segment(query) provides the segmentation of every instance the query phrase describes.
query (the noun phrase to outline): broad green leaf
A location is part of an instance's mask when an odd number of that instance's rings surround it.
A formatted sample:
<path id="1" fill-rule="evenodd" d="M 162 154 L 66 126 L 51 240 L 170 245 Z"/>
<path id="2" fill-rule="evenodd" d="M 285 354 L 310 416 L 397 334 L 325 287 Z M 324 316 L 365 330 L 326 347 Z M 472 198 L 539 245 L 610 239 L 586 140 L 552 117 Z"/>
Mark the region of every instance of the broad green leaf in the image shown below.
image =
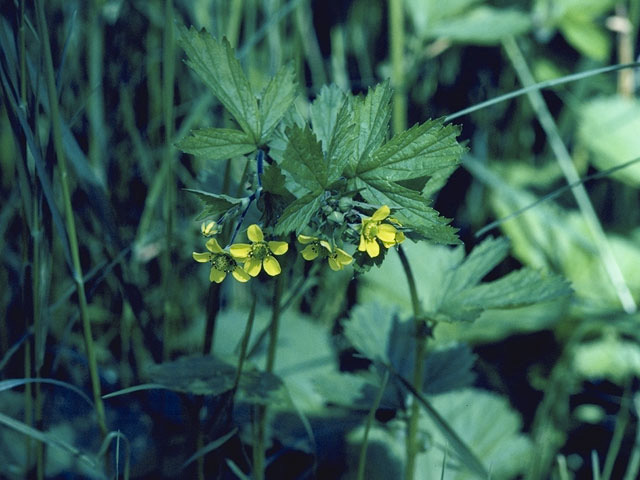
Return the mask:
<path id="1" fill-rule="evenodd" d="M 450 220 L 440 216 L 438 212 L 429 206 L 430 200 L 418 192 L 403 187 L 392 182 L 380 181 L 368 181 L 356 180 L 356 187 L 367 202 L 373 205 L 386 205 L 397 210 L 392 213 L 402 224 L 429 240 L 437 243 L 450 244 L 459 243 L 456 233 L 456 229 L 448 225 Z"/>
<path id="2" fill-rule="evenodd" d="M 180 357 L 176 360 L 153 365 L 147 369 L 147 376 L 153 383 L 161 385 L 170 390 L 192 394 L 217 396 L 231 390 L 234 386 L 236 374 L 236 367 L 210 355 L 206 356 L 194 356 Z M 239 397 L 246 402 L 260 404 L 268 404 L 275 402 L 286 405 L 287 400 L 280 378 L 271 373 L 254 370 L 243 370 L 238 388 Z"/>
<path id="3" fill-rule="evenodd" d="M 628 381 L 640 375 L 640 348 L 637 343 L 620 338 L 617 334 L 609 332 L 602 338 L 581 344 L 576 347 L 572 357 L 574 371 L 584 378 L 591 379 L 607 379 L 619 385 L 623 385 Z"/>
<path id="4" fill-rule="evenodd" d="M 422 177 L 432 174 L 440 169 L 457 165 L 464 150 L 459 144 L 456 139 L 460 131 L 459 127 L 451 125 L 444 126 L 441 119 L 435 119 L 415 126 L 395 136 L 389 141 L 370 155 L 361 159 L 356 168 L 356 175 L 363 180 L 370 181 L 380 180 L 389 181 L 399 181 Z"/>
<path id="5" fill-rule="evenodd" d="M 247 200 L 234 198 L 223 194 L 218 194 L 192 189 L 185 189 L 185 191 L 195 194 L 204 204 L 203 210 L 195 220 L 201 220 L 210 217 L 218 217 L 235 207 L 242 205 Z"/>
<path id="6" fill-rule="evenodd" d="M 362 355 L 372 360 L 385 364 L 391 363 L 388 354 L 388 342 L 392 329 L 395 312 L 390 306 L 377 304 L 372 302 L 358 304 L 353 310 L 349 319 L 344 326 L 344 335 Z"/>
<path id="7" fill-rule="evenodd" d="M 524 12 L 513 9 L 500 9 L 487 6 L 479 6 L 459 16 L 445 20 L 432 25 L 430 29 L 423 33 L 429 38 L 444 38 L 454 42 L 481 45 L 499 45 L 502 39 L 508 36 L 518 36 L 530 30 L 532 26 L 530 15 Z"/>
<path id="8" fill-rule="evenodd" d="M 374 87 L 373 89 L 369 88 L 366 96 L 355 97 L 353 103 L 353 108 L 355 127 L 355 131 L 357 138 L 355 157 L 355 161 L 356 165 L 364 158 L 380 147 L 381 144 L 386 141 L 389 128 L 389 123 L 391 112 L 390 104 L 392 93 L 388 80 Z"/>
<path id="9" fill-rule="evenodd" d="M 571 288 L 563 278 L 550 274 L 545 275 L 530 269 L 520 269 L 492 282 L 480 283 L 481 279 L 506 256 L 508 243 L 503 240 L 496 240 L 489 238 L 475 248 L 467 258 L 447 274 L 441 290 L 441 299 L 429 315 L 436 320 L 450 322 L 476 320 L 485 309 L 515 308 L 551 300 L 571 294 Z"/>
<path id="10" fill-rule="evenodd" d="M 429 397 L 433 407 L 460 438 L 482 462 L 486 470 L 491 472 L 490 478 L 498 480 L 515 478 L 527 470 L 527 462 L 533 447 L 528 437 L 521 433 L 522 422 L 518 414 L 509 406 L 508 401 L 496 394 L 477 389 L 466 389 Z M 448 447 L 447 460 L 444 470 L 444 480 L 474 480 L 480 477 L 464 467 L 466 463 L 458 457 L 456 450 L 446 446 L 450 440 L 429 415 L 423 415 L 420 422 L 421 429 L 428 432 L 431 436 L 430 446 L 425 453 L 418 456 L 416 468 L 427 478 L 441 478 L 444 449 Z"/>
<path id="11" fill-rule="evenodd" d="M 567 41 L 570 44 L 577 50 L 584 55 L 601 62 L 607 61 L 611 48 L 611 41 L 608 33 L 603 28 L 596 24 L 593 19 L 581 14 L 572 14 L 564 17 L 560 22 L 559 27 Z"/>
<path id="12" fill-rule="evenodd" d="M 405 0 L 405 4 L 409 13 L 408 17 L 413 23 L 418 36 L 422 36 L 429 35 L 429 31 L 433 26 L 446 21 L 446 19 L 460 17 L 472 9 L 475 5 L 483 0 L 451 0 L 444 2 L 441 0 Z"/>
<path id="13" fill-rule="evenodd" d="M 238 156 L 248 154 L 256 149 L 256 145 L 248 135 L 243 131 L 233 129 L 211 128 L 203 128 L 191 132 L 189 136 L 177 143 L 176 147 L 185 152 L 199 157 L 203 157 L 213 160 L 224 160 Z"/>
<path id="14" fill-rule="evenodd" d="M 184 26 L 180 31 L 179 43 L 188 55 L 187 63 L 211 90 L 213 94 L 231 114 L 239 125 L 250 137 L 254 144 L 258 144 L 261 137 L 260 115 L 256 98 L 238 60 L 235 58 L 233 50 L 228 42 L 224 37 L 220 43 L 205 31 L 198 31 L 193 27 L 187 30 Z"/>
<path id="15" fill-rule="evenodd" d="M 356 135 L 355 126 L 353 122 L 353 114 L 349 102 L 345 101 L 337 116 L 325 154 L 327 160 L 328 176 L 328 185 L 337 180 L 342 176 L 346 166 L 353 163 Z"/>
<path id="16" fill-rule="evenodd" d="M 290 173 L 294 180 L 300 185 L 312 191 L 323 189 L 328 185 L 328 169 L 324 159 L 321 146 L 314 134 L 308 126 L 303 129 L 295 125 L 287 131 L 289 140 L 281 167 Z"/>
<path id="17" fill-rule="evenodd" d="M 264 191 L 278 195 L 285 196 L 290 194 L 286 187 L 286 178 L 282 173 L 279 165 L 275 163 L 267 165 L 261 177 L 262 184 Z"/>
<path id="18" fill-rule="evenodd" d="M 339 113 L 347 100 L 345 95 L 336 84 L 332 84 L 328 86 L 323 86 L 319 94 L 310 107 L 310 115 L 313 131 L 322 144 L 322 151 L 327 152 L 329 148 Z"/>
<path id="19" fill-rule="evenodd" d="M 634 99 L 629 99 L 619 96 L 592 99 L 581 108 L 578 134 L 580 139 L 593 154 L 592 159 L 594 166 L 600 170 L 606 170 L 640 156 L 640 103 Z M 640 186 L 640 164 L 635 164 L 611 175 L 615 179 L 636 187 Z M 604 131 L 607 135 L 601 135 Z"/>
<path id="20" fill-rule="evenodd" d="M 275 76 L 271 78 L 259 102 L 259 106 L 262 128 L 260 142 L 265 143 L 294 101 L 296 94 L 296 85 L 294 72 L 292 66 L 282 66 Z"/>
<path id="21" fill-rule="evenodd" d="M 308 223 L 322 205 L 323 198 L 323 193 L 310 193 L 292 202 L 283 212 L 275 227 L 274 232 L 277 235 L 283 235 L 293 231 L 300 232 Z"/>

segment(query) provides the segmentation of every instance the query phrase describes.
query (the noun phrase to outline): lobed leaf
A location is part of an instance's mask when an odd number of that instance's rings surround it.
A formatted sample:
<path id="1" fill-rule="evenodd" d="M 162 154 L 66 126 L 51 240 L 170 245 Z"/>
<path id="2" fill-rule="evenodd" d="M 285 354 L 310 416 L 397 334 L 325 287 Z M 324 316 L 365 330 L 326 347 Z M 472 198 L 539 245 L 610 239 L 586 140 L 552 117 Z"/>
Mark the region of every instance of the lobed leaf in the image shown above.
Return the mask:
<path id="1" fill-rule="evenodd" d="M 312 192 L 294 201 L 284 210 L 275 227 L 274 232 L 277 235 L 283 235 L 295 231 L 298 233 L 305 227 L 316 213 L 322 204 L 323 198 L 323 192 Z"/>
<path id="2" fill-rule="evenodd" d="M 189 189 L 185 189 L 185 191 L 195 194 L 203 202 L 204 206 L 203 210 L 195 220 L 201 220 L 208 217 L 218 217 L 224 214 L 231 209 L 244 203 L 247 200 L 234 198 L 223 194 L 216 194 L 199 190 Z"/>
<path id="3" fill-rule="evenodd" d="M 256 146 L 248 134 L 243 131 L 235 129 L 213 128 L 204 128 L 192 131 L 190 135 L 176 144 L 176 147 L 185 152 L 200 157 L 205 157 L 212 160 L 224 160 L 238 156 L 247 154 L 255 150 Z"/>
<path id="4" fill-rule="evenodd" d="M 313 191 L 325 188 L 328 184 L 328 178 L 329 176 L 328 167 L 324 160 L 321 146 L 314 134 L 308 126 L 302 128 L 296 125 L 287 130 L 289 142 L 284 153 L 284 159 L 281 166 L 284 170 L 288 171 L 296 182 L 307 189 Z"/>
<path id="5" fill-rule="evenodd" d="M 187 63 L 210 89 L 215 96 L 231 114 L 240 127 L 248 134 L 254 144 L 258 144 L 261 136 L 260 114 L 256 98 L 252 91 L 250 84 L 241 67 L 228 41 L 224 37 L 220 43 L 204 30 L 198 32 L 193 26 L 189 29 L 181 27 L 179 42 L 187 55 Z"/>
<path id="6" fill-rule="evenodd" d="M 389 128 L 389 123 L 391 115 L 391 109 L 390 104 L 392 93 L 388 80 L 376 86 L 374 89 L 369 89 L 366 96 L 362 97 L 356 97 L 353 103 L 353 107 L 355 127 L 355 133 L 357 137 L 355 148 L 355 163 L 357 164 L 363 159 L 379 148 L 386 139 Z"/>
<path id="7" fill-rule="evenodd" d="M 323 150 L 327 153 L 339 114 L 347 98 L 337 85 L 332 84 L 329 86 L 323 86 L 319 94 L 310 107 L 310 115 L 313 131 L 322 144 Z"/>

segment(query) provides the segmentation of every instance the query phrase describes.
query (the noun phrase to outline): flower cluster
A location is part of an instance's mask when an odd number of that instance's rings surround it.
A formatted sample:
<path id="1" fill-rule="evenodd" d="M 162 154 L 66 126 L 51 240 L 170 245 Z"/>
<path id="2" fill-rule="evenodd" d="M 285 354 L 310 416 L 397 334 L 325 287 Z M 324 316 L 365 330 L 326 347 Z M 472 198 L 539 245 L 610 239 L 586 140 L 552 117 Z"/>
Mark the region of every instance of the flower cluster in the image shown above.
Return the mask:
<path id="1" fill-rule="evenodd" d="M 390 213 L 390 209 L 387 205 L 383 205 L 370 217 L 363 217 L 360 229 L 360 240 L 358 250 L 362 252 L 366 251 L 371 258 L 377 257 L 380 253 L 380 242 L 387 249 L 395 245 L 402 243 L 405 239 L 404 233 L 396 228 L 402 226 L 394 217 L 389 217 Z M 383 223 L 385 220 L 391 223 Z"/>
<path id="2" fill-rule="evenodd" d="M 250 278 L 258 275 L 263 268 L 271 276 L 278 275 L 281 271 L 280 263 L 273 255 L 282 255 L 287 252 L 288 246 L 287 242 L 270 241 L 265 243 L 263 233 L 258 225 L 253 224 L 248 228 L 247 235 L 252 244 L 239 243 L 231 245 L 228 252 L 222 249 L 215 238 L 210 238 L 206 243 L 207 252 L 201 253 L 193 252 L 193 258 L 198 262 L 211 264 L 210 277 L 211 282 L 221 283 L 229 272 L 235 279 L 241 282 L 247 282 Z M 202 235 L 209 236 L 214 235 L 213 231 L 217 231 L 215 222 L 202 225 Z"/>

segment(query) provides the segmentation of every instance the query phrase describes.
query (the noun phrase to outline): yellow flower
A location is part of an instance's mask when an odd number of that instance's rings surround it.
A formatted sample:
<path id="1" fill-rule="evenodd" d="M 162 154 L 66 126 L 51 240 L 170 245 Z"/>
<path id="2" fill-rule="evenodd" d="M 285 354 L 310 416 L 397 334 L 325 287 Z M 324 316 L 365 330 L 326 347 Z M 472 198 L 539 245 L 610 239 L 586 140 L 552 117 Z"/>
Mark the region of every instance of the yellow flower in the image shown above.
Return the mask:
<path id="1" fill-rule="evenodd" d="M 353 261 L 353 257 L 343 250 L 336 247 L 334 252 L 330 253 L 328 257 L 328 261 L 330 268 L 334 271 L 338 271 L 343 269 L 347 265 L 351 264 Z"/>
<path id="2" fill-rule="evenodd" d="M 236 259 L 244 262 L 244 269 L 250 276 L 254 277 L 258 275 L 263 267 L 267 274 L 271 276 L 275 276 L 281 273 L 281 267 L 274 255 L 282 255 L 288 251 L 288 245 L 286 242 L 274 241 L 265 242 L 263 233 L 258 225 L 254 224 L 247 229 L 247 235 L 252 244 L 247 244 L 241 243 L 235 244 L 230 247 L 230 252 Z"/>
<path id="3" fill-rule="evenodd" d="M 302 235 L 298 235 L 298 241 L 306 246 L 301 253 L 304 259 L 308 261 L 315 260 L 318 256 L 322 255 L 322 257 L 326 256 L 331 253 L 331 247 L 329 243 L 316 237 L 309 236 L 300 234 Z"/>
<path id="4" fill-rule="evenodd" d="M 211 268 L 209 278 L 211 282 L 221 283 L 229 272 L 237 281 L 245 283 L 251 278 L 237 263 L 235 259 L 221 248 L 216 239 L 212 238 L 206 242 L 206 248 L 210 251 L 202 253 L 193 252 L 193 259 L 201 263 L 211 262 Z"/>
<path id="5" fill-rule="evenodd" d="M 382 243 L 385 248 L 389 248 L 394 245 L 401 243 L 405 238 L 403 233 L 397 230 L 394 226 L 389 223 L 381 223 L 386 219 L 398 225 L 400 225 L 394 218 L 387 218 L 390 213 L 390 209 L 387 205 L 383 205 L 374 213 L 372 217 L 363 217 L 360 233 L 360 242 L 358 248 L 359 251 L 366 251 L 371 258 L 378 256 L 380 252 L 380 247 L 378 240 Z"/>
<path id="6" fill-rule="evenodd" d="M 351 264 L 353 259 L 350 255 L 340 248 L 335 247 L 335 251 L 326 240 L 322 240 L 316 237 L 304 235 L 298 235 L 298 241 L 306 246 L 301 253 L 304 259 L 310 261 L 319 257 L 323 258 L 327 258 L 330 268 L 335 271 L 342 270 L 347 265 Z"/>
<path id="7" fill-rule="evenodd" d="M 211 221 L 207 222 L 203 222 L 201 226 L 201 232 L 204 237 L 210 237 L 215 235 L 220 232 L 219 225 L 214 221 Z"/>

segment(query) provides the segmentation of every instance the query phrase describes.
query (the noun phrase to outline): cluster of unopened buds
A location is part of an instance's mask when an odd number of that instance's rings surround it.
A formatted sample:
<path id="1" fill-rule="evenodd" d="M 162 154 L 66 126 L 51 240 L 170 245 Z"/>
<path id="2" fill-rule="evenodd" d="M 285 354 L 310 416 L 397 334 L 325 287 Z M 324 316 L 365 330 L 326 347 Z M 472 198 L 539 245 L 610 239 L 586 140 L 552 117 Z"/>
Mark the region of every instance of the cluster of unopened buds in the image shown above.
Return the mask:
<path id="1" fill-rule="evenodd" d="M 261 228 L 254 223 L 247 228 L 247 237 L 251 243 L 233 243 L 228 250 L 223 249 L 214 237 L 220 230 L 217 222 L 205 222 L 201 229 L 203 236 L 210 237 L 205 244 L 208 251 L 203 253 L 193 252 L 193 258 L 198 262 L 211 264 L 210 277 L 211 282 L 221 283 L 229 273 L 239 282 L 246 282 L 252 277 L 256 277 L 263 269 L 269 276 L 275 276 L 281 273 L 281 266 L 276 257 L 285 254 L 288 250 L 288 243 L 281 241 L 265 241 Z M 401 227 L 400 223 L 390 215 L 390 208 L 384 204 L 370 217 L 363 217 L 359 230 L 360 236 L 358 250 L 367 253 L 372 259 L 381 253 L 381 246 L 387 249 L 404 241 L 406 236 L 396 227 Z M 322 238 L 300 234 L 297 239 L 304 247 L 301 252 L 302 257 L 309 262 L 318 258 L 326 260 L 332 271 L 339 271 L 353 262 L 353 257 L 344 250 Z"/>

